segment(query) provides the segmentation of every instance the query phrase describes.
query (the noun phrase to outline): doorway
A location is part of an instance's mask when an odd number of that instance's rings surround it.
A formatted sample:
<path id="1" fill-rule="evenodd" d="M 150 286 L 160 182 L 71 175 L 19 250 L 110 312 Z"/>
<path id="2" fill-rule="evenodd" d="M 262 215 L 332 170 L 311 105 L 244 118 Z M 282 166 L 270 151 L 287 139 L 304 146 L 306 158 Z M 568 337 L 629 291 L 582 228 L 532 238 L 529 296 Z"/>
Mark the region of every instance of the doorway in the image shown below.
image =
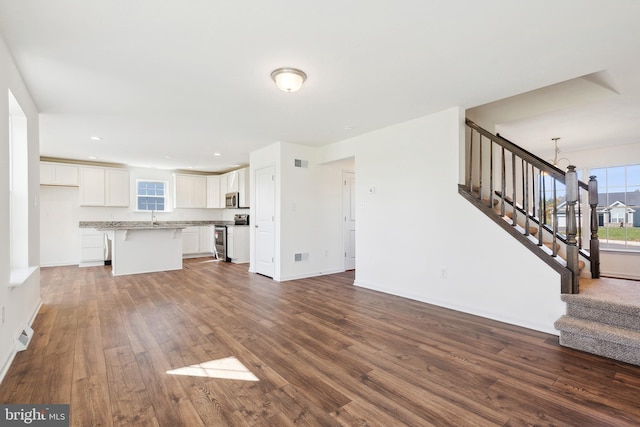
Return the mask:
<path id="1" fill-rule="evenodd" d="M 273 165 L 255 170 L 255 217 L 255 259 L 256 265 L 255 269 L 256 273 L 264 275 L 273 278 L 275 274 L 275 167 Z"/>
<path id="2" fill-rule="evenodd" d="M 352 171 L 343 171 L 343 210 L 344 224 L 343 228 L 344 248 L 344 270 L 351 270 L 355 269 L 356 251 L 356 242 L 355 238 L 356 234 L 355 197 L 355 173 Z"/>

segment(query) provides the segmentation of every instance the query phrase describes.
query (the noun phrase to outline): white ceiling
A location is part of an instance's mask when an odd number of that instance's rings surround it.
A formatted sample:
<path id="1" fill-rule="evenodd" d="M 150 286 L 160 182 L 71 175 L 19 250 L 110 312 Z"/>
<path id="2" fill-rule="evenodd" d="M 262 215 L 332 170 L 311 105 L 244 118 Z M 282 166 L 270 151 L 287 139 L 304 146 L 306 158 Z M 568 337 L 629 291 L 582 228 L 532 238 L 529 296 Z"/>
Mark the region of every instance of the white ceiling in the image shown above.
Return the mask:
<path id="1" fill-rule="evenodd" d="M 499 127 L 501 134 L 534 151 L 547 149 L 551 137 L 560 136 L 565 143 L 610 144 L 640 142 L 640 24 L 640 3 L 636 0 L 446 0 L 367 0 L 175 1 L 165 0 L 0 0 L 0 31 L 41 113 L 41 156 L 122 163 L 129 165 L 220 172 L 248 163 L 248 152 L 279 141 L 319 146 L 455 106 L 469 108 L 593 73 L 618 94 L 537 115 L 536 120 L 522 118 Z M 298 93 L 279 92 L 269 77 L 272 70 L 287 65 L 305 70 L 309 79 Z M 104 138 L 97 142 L 89 139 L 93 134 Z"/>

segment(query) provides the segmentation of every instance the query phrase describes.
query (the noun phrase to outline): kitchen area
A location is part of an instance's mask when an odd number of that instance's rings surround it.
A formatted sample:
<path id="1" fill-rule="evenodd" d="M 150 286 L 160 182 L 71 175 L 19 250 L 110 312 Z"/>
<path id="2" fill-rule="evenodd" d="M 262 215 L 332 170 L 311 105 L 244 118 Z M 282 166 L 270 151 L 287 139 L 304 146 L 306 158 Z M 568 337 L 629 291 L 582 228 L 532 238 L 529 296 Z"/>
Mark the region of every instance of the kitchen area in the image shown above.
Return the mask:
<path id="1" fill-rule="evenodd" d="M 83 267 L 111 264 L 113 274 L 118 275 L 181 269 L 183 258 L 206 257 L 222 262 L 249 263 L 249 168 L 243 168 L 217 175 L 183 171 L 177 172 L 152 168 L 133 168 L 116 165 L 79 164 L 43 159 L 41 163 L 40 207 L 41 215 L 41 266 L 76 265 Z M 154 188 L 152 194 L 144 188 Z"/>

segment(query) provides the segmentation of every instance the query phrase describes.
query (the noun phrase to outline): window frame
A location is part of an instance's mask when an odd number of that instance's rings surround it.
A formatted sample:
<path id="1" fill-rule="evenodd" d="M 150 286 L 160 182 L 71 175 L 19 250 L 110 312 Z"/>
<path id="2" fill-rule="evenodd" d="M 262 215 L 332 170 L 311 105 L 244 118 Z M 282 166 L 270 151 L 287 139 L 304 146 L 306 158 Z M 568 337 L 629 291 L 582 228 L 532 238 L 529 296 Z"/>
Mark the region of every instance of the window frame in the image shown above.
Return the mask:
<path id="1" fill-rule="evenodd" d="M 638 173 L 639 163 L 593 167 L 589 168 L 589 175 L 597 176 L 599 197 L 598 204 L 598 209 L 606 220 L 608 216 L 608 221 L 599 226 L 598 237 L 601 242 L 600 247 L 601 251 L 620 252 L 635 254 L 640 254 L 640 240 L 634 240 L 640 231 L 640 227 L 633 226 L 637 219 L 633 217 L 640 214 L 640 198 L 629 199 L 629 194 L 635 193 L 640 188 L 640 177 Z M 621 233 L 621 229 L 625 229 L 623 240 L 615 235 Z M 613 206 L 617 201 L 622 205 Z M 619 200 L 619 195 L 623 195 L 623 200 Z M 629 209 L 634 211 L 631 217 Z M 620 219 L 624 220 L 621 224 Z"/>
<path id="2" fill-rule="evenodd" d="M 135 210 L 138 212 L 169 212 L 169 203 L 168 194 L 169 182 L 165 180 L 138 178 L 140 179 L 136 179 L 135 193 Z M 140 209 L 140 205 L 139 198 L 144 197 L 163 198 L 163 209 Z M 140 194 L 140 183 L 159 183 L 163 184 L 163 195 L 158 195 Z"/>

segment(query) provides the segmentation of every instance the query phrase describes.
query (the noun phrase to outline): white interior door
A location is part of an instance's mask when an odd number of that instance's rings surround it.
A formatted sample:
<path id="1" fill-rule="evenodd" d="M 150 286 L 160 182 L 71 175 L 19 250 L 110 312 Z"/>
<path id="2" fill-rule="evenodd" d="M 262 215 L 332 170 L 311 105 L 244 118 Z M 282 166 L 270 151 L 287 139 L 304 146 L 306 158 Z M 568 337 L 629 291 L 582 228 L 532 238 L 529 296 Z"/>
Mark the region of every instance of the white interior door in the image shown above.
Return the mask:
<path id="1" fill-rule="evenodd" d="M 344 230 L 344 246 L 345 250 L 344 267 L 345 270 L 350 270 L 355 269 L 355 259 L 356 255 L 355 240 L 356 229 L 355 206 L 355 173 L 350 171 L 343 171 L 343 202 Z"/>
<path id="2" fill-rule="evenodd" d="M 275 271 L 275 174 L 274 165 L 259 169 L 255 171 L 255 184 L 256 188 L 255 197 L 256 202 L 255 211 L 255 256 L 256 264 L 255 271 L 260 274 L 270 277 L 274 277 Z"/>

